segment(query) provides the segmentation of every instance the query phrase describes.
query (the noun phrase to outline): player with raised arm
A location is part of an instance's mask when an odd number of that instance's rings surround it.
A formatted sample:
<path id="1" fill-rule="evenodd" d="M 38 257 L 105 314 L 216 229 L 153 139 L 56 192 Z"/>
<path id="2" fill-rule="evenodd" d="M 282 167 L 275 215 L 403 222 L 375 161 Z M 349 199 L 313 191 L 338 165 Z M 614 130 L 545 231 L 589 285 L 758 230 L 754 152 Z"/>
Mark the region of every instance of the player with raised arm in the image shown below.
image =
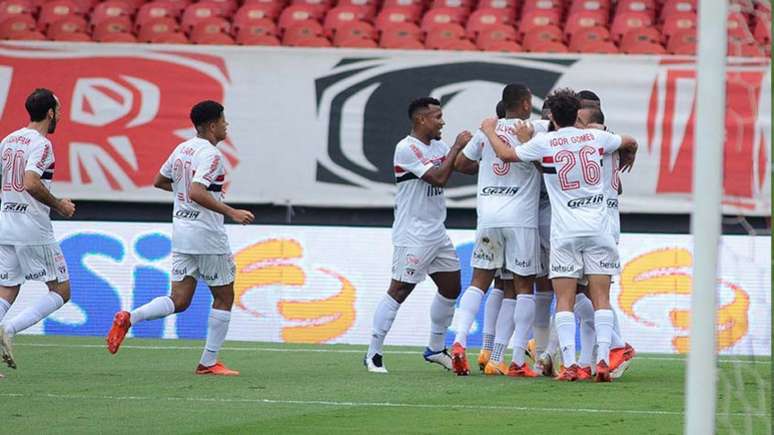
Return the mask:
<path id="1" fill-rule="evenodd" d="M 174 193 L 172 248 L 172 272 L 171 295 L 158 297 L 131 312 L 121 311 L 117 313 L 106 341 L 109 352 L 116 354 L 130 327 L 142 321 L 159 319 L 186 310 L 191 303 L 198 280 L 203 280 L 210 288 L 214 300 L 209 316 L 206 344 L 195 373 L 199 375 L 217 375 L 236 376 L 240 373 L 228 368 L 218 361 L 218 353 L 226 337 L 231 316 L 234 294 L 235 267 L 224 223 L 225 215 L 240 224 L 249 224 L 255 219 L 251 211 L 235 209 L 223 203 L 223 186 L 226 174 L 222 155 L 216 145 L 227 138 L 227 125 L 223 106 L 216 102 L 207 100 L 197 104 L 191 109 L 190 118 L 197 131 L 197 136 L 177 146 L 156 176 L 153 186 Z"/>
<path id="2" fill-rule="evenodd" d="M 408 115 L 412 125 L 410 133 L 397 144 L 394 155 L 394 167 L 397 190 L 392 238 L 394 247 L 393 255 L 392 278 L 387 293 L 377 306 L 374 314 L 372 335 L 369 347 L 364 359 L 364 364 L 370 373 L 387 373 L 383 360 L 383 344 L 401 305 L 416 286 L 429 275 L 438 288 L 430 308 L 431 332 L 428 346 L 423 355 L 425 361 L 439 364 L 448 370 L 452 368 L 451 359 L 444 345 L 445 335 L 453 317 L 455 303 L 460 291 L 460 266 L 456 251 L 445 229 L 446 209 L 444 189 L 453 171 L 455 158 L 472 136 L 469 132 L 463 130 L 457 137 L 451 149 L 441 139 L 441 131 L 444 125 L 440 102 L 434 98 L 424 97 L 411 102 L 408 109 Z"/>
<path id="3" fill-rule="evenodd" d="M 50 218 L 51 208 L 66 219 L 72 217 L 76 206 L 68 199 L 55 197 L 50 190 L 55 167 L 55 161 L 52 144 L 46 136 L 54 133 L 61 115 L 61 104 L 53 92 L 39 87 L 26 98 L 25 106 L 30 118 L 29 125 L 8 135 L 0 144 L 0 155 L 2 159 L 2 189 L 0 196 L 2 207 L 0 214 L 0 320 L 2 320 L 18 296 L 22 284 L 28 280 L 43 281 L 50 291 L 12 318 L 4 320 L 0 326 L 0 354 L 7 365 L 15 370 L 16 364 L 13 354 L 12 337 L 35 324 L 63 306 L 70 298 L 70 285 L 67 265 L 54 233 Z"/>
<path id="4" fill-rule="evenodd" d="M 534 277 L 539 271 L 539 238 L 537 232 L 537 216 L 540 182 L 540 174 L 531 163 L 509 164 L 497 158 L 483 133 L 478 131 L 457 158 L 459 166 L 466 166 L 479 161 L 477 203 L 478 216 L 476 242 L 472 257 L 473 275 L 470 286 L 462 296 L 457 313 L 458 324 L 452 351 L 453 370 L 459 375 L 468 375 L 469 371 L 465 350 L 468 332 L 478 312 L 482 300 L 497 270 L 503 268 L 514 274 L 514 292 L 503 299 L 498 319 L 495 339 L 493 352 L 485 368 L 487 374 L 507 374 L 514 377 L 537 377 L 524 361 L 529 332 L 534 318 L 534 297 L 532 293 Z M 502 99 L 506 112 L 505 118 L 498 121 L 496 133 L 513 147 L 522 143 L 516 136 L 516 124 L 529 119 L 532 109 L 532 94 L 524 84 L 509 84 L 503 90 Z M 508 368 L 503 361 L 503 354 L 515 329 L 515 334 L 513 363 Z"/>
<path id="5" fill-rule="evenodd" d="M 549 97 L 550 117 L 557 131 L 537 136 L 521 147 L 512 148 L 498 138 L 496 130 L 497 119 L 486 119 L 481 126 L 499 158 L 504 161 L 541 161 L 552 208 L 550 276 L 557 298 L 555 322 L 565 366 L 556 379 L 571 381 L 578 379 L 575 349 L 575 318 L 573 310 L 578 279 L 585 275 L 589 281 L 589 289 L 595 309 L 595 327 L 597 334 L 596 381 L 611 381 L 609 354 L 613 324 L 613 314 L 610 309 L 609 297 L 610 279 L 617 271 L 619 264 L 618 254 L 614 239 L 608 232 L 609 216 L 606 210 L 600 163 L 603 156 L 622 149 L 628 156 L 636 154 L 637 144 L 633 137 L 596 130 L 581 130 L 575 127 L 580 102 L 572 90 L 558 90 Z"/>

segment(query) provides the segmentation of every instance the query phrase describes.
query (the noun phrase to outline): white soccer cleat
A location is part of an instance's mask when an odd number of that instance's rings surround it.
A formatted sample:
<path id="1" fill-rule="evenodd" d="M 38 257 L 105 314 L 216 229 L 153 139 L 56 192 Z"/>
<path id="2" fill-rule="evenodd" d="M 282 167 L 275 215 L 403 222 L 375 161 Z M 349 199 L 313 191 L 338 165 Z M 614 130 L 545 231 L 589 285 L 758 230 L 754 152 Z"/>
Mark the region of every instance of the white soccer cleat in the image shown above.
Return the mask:
<path id="1" fill-rule="evenodd" d="M 0 325 L 0 353 L 4 362 L 11 368 L 16 369 L 17 367 L 15 361 L 13 357 L 13 350 L 12 339 L 11 335 L 6 332 L 4 326 Z"/>
<path id="2" fill-rule="evenodd" d="M 364 364 L 369 372 L 374 373 L 380 373 L 384 374 L 388 373 L 387 369 L 383 365 L 382 355 L 378 354 L 375 354 L 370 358 L 366 355 L 363 360 Z"/>
<path id="3" fill-rule="evenodd" d="M 434 352 L 430 348 L 426 348 L 423 354 L 423 358 L 424 358 L 426 362 L 431 363 L 437 364 L 443 367 L 447 370 L 451 371 L 453 368 L 453 364 L 451 356 L 445 347 L 443 350 Z"/>

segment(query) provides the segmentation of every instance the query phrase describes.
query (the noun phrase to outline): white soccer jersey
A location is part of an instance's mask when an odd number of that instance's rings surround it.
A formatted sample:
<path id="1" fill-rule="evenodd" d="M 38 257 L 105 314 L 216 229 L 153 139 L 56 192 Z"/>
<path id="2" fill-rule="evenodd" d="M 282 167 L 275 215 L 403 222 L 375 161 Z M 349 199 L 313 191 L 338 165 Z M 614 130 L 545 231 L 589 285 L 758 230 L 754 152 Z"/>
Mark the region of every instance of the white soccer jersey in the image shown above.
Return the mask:
<path id="1" fill-rule="evenodd" d="M 462 151 L 468 159 L 479 162 L 477 202 L 478 228 L 494 228 L 517 227 L 537 228 L 538 224 L 537 214 L 540 184 L 540 175 L 533 164 L 525 162 L 514 163 L 501 161 L 496 155 L 484 133 L 478 130 Z M 522 120 L 512 119 L 500 119 L 495 130 L 501 139 L 511 147 L 516 147 L 522 145 L 516 136 L 515 126 Z M 536 131 L 540 128 L 537 124 Z"/>
<path id="2" fill-rule="evenodd" d="M 204 185 L 214 198 L 222 202 L 223 198 L 223 185 L 225 178 L 225 169 L 222 153 L 208 141 L 197 137 L 184 142 L 177 146 L 160 170 L 161 175 L 172 180 L 174 200 L 172 247 L 174 252 L 190 254 L 227 254 L 231 252 L 224 224 L 224 216 L 201 206 L 190 199 L 190 185 L 195 182 Z"/>
<path id="3" fill-rule="evenodd" d="M 619 152 L 604 155 L 602 166 L 603 174 L 604 192 L 607 210 L 609 215 L 610 232 L 618 242 L 620 234 L 620 218 L 618 204 L 618 193 L 620 184 L 619 173 Z"/>
<path id="4" fill-rule="evenodd" d="M 394 246 L 410 247 L 428 246 L 443 242 L 448 238 L 444 225 L 446 217 L 446 206 L 443 187 L 434 187 L 420 178 L 432 167 L 441 165 L 445 160 L 450 148 L 444 142 L 433 140 L 428 146 L 412 136 L 408 136 L 397 144 L 394 156 L 394 166 L 397 188 L 396 203 L 394 213 L 395 218 L 392 230 L 392 238 Z"/>
<path id="5" fill-rule="evenodd" d="M 50 188 L 54 172 L 54 154 L 51 142 L 34 129 L 23 128 L 10 134 L 0 144 L 0 156 L 2 156 L 2 208 L 0 214 L 0 244 L 17 245 L 42 245 L 56 242 L 50 218 L 50 208 L 32 197 L 25 189 L 23 180 L 25 171 L 32 171 L 41 176 L 41 181 L 46 188 Z"/>
<path id="6" fill-rule="evenodd" d="M 608 232 L 609 218 L 605 202 L 603 178 L 601 164 L 602 156 L 617 151 L 621 144 L 621 137 L 601 130 L 581 130 L 574 127 L 565 127 L 556 131 L 537 136 L 526 144 L 515 149 L 520 160 L 529 161 L 541 161 L 543 168 L 544 177 L 551 204 L 551 239 L 571 237 L 593 236 Z"/>

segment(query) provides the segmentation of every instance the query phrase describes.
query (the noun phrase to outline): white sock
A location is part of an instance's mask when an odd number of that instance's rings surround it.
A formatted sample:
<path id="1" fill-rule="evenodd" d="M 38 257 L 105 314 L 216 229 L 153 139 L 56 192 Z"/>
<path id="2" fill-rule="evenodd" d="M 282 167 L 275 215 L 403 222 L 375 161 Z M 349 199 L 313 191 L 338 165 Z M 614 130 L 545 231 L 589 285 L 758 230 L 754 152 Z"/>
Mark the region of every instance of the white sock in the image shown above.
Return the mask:
<path id="1" fill-rule="evenodd" d="M 513 355 L 512 361 L 519 366 L 525 364 L 525 353 L 528 345 L 530 328 L 534 321 L 535 313 L 535 297 L 531 294 L 523 294 L 517 296 L 514 314 L 515 331 Z"/>
<path id="2" fill-rule="evenodd" d="M 496 325 L 497 319 L 504 296 L 503 290 L 494 288 L 490 291 L 485 303 L 484 312 L 483 341 L 482 348 L 485 350 L 493 350 L 496 331 Z"/>
<path id="3" fill-rule="evenodd" d="M 611 349 L 621 348 L 625 346 L 625 340 L 623 340 L 618 320 L 618 316 L 616 310 L 611 310 L 614 317 L 614 324 L 611 343 Z"/>
<path id="4" fill-rule="evenodd" d="M 611 337 L 613 329 L 614 319 L 613 312 L 609 309 L 602 309 L 595 312 L 595 327 L 597 334 L 597 362 L 604 361 L 609 365 L 609 354 L 611 343 Z"/>
<path id="5" fill-rule="evenodd" d="M 200 361 L 200 364 L 208 368 L 217 362 L 217 356 L 227 335 L 231 315 L 231 311 L 222 310 L 213 308 L 210 312 L 208 322 L 208 330 L 206 342 Z"/>
<path id="6" fill-rule="evenodd" d="M 593 305 L 590 299 L 581 293 L 576 296 L 576 303 L 574 307 L 574 312 L 580 323 L 580 341 L 581 347 L 579 360 L 578 362 L 581 367 L 590 367 L 593 363 L 593 356 L 595 340 L 595 327 L 594 329 L 595 315 Z"/>
<path id="7" fill-rule="evenodd" d="M 536 352 L 540 356 L 546 349 L 548 344 L 550 332 L 550 312 L 553 296 L 553 292 L 535 292 L 535 315 L 533 325 L 533 336 L 535 340 Z"/>
<path id="8" fill-rule="evenodd" d="M 11 305 L 5 299 L 1 298 L 0 299 L 0 322 L 2 321 L 6 314 L 9 310 Z"/>
<path id="9" fill-rule="evenodd" d="M 436 293 L 432 303 L 430 311 L 431 323 L 431 332 L 428 347 L 431 351 L 436 352 L 443 350 L 445 347 L 445 337 L 454 315 L 454 307 L 456 300 L 443 297 L 440 293 Z"/>
<path id="10" fill-rule="evenodd" d="M 5 329 L 10 335 L 14 335 L 26 329 L 35 324 L 63 306 L 64 302 L 61 296 L 55 292 L 50 291 L 39 299 L 31 306 L 26 308 L 15 316 L 4 323 Z"/>
<path id="11" fill-rule="evenodd" d="M 367 357 L 370 358 L 374 355 L 383 353 L 383 346 L 385 338 L 390 329 L 400 307 L 400 304 L 389 295 L 385 295 L 377 306 L 374 316 L 372 330 L 372 335 L 368 350 Z"/>
<path id="12" fill-rule="evenodd" d="M 556 331 L 555 321 L 553 316 L 551 317 L 549 328 L 549 338 L 548 343 L 546 347 L 546 353 L 552 356 L 555 354 L 559 346 L 559 342 L 558 335 Z"/>
<path id="13" fill-rule="evenodd" d="M 503 355 L 513 334 L 514 328 L 514 314 L 516 303 L 515 299 L 506 298 L 502 301 L 500 310 L 497 319 L 495 340 L 492 354 L 490 359 L 495 363 L 499 363 L 503 361 Z"/>
<path id="14" fill-rule="evenodd" d="M 467 339 L 470 328 L 477 315 L 484 293 L 481 289 L 471 286 L 464 293 L 460 300 L 459 306 L 456 311 L 457 320 L 455 340 L 453 341 L 460 343 L 463 347 L 467 347 Z"/>
<path id="15" fill-rule="evenodd" d="M 576 360 L 575 339 L 576 327 L 575 316 L 572 312 L 566 311 L 562 311 L 555 314 L 555 324 L 563 359 L 563 364 L 565 367 L 569 367 L 577 363 Z"/>
<path id="16" fill-rule="evenodd" d="M 174 303 L 170 297 L 166 296 L 161 296 L 154 299 L 142 306 L 137 308 L 130 313 L 130 322 L 132 326 L 142 321 L 159 319 L 165 317 L 174 313 L 175 308 Z"/>

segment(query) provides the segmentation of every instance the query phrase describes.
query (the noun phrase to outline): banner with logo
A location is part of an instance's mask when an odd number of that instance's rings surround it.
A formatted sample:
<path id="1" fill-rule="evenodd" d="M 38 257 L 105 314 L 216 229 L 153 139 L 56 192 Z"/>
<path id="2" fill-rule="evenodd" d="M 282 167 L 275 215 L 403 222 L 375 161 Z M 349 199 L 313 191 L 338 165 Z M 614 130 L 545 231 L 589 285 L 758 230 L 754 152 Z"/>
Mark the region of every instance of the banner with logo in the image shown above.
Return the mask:
<path id="1" fill-rule="evenodd" d="M 390 282 L 392 249 L 389 228 L 273 226 L 228 226 L 228 230 L 237 268 L 235 300 L 228 340 L 292 343 L 369 343 L 373 313 Z M 107 333 L 115 311 L 130 310 L 170 291 L 171 246 L 169 224 L 55 222 L 55 229 L 68 265 L 72 287 L 72 300 L 52 316 L 27 331 L 32 334 L 101 336 Z M 640 351 L 666 353 L 687 352 L 692 260 L 690 237 L 684 235 L 622 234 L 620 247 L 622 272 L 611 288 L 611 301 L 617 312 L 624 338 Z M 723 354 L 750 355 L 771 355 L 771 254 L 769 237 L 723 236 L 719 271 L 718 348 Z M 139 323 L 129 332 L 133 337 L 205 339 L 211 299 L 208 289 L 200 283 L 189 310 L 166 319 Z M 386 343 L 396 345 L 425 346 L 430 334 L 429 309 L 435 289 L 429 279 L 419 285 L 401 307 Z M 467 230 L 449 231 L 461 261 L 463 289 L 470 282 L 474 232 Z M 23 286 L 21 295 L 10 313 L 11 317 L 45 291 L 43 284 L 31 281 Z M 480 347 L 483 303 L 468 342 L 470 347 Z"/>
<path id="2" fill-rule="evenodd" d="M 116 46 L 109 44 L 4 43 L 0 45 L 0 130 L 4 135 L 25 124 L 24 98 L 37 86 L 53 88 L 63 103 L 63 119 L 52 138 L 58 163 L 55 179 L 56 193 L 78 199 L 129 201 L 170 201 L 170 194 L 152 188 L 153 176 L 176 144 L 195 134 L 188 119 L 190 106 L 206 98 L 224 102 L 229 123 L 229 139 L 220 145 L 229 167 L 228 200 L 233 202 L 343 207 L 393 206 L 394 195 L 393 152 L 395 144 L 410 131 L 406 108 L 414 97 L 430 95 L 442 101 L 446 123 L 442 138 L 451 143 L 460 131 L 476 129 L 484 117 L 492 116 L 503 86 L 513 81 L 528 84 L 534 95 L 535 115 L 549 91 L 562 87 L 590 89 L 599 94 L 610 130 L 635 135 L 641 146 L 634 172 L 623 176 L 622 212 L 687 213 L 692 210 L 691 196 L 696 80 L 695 64 L 688 58 L 645 56 L 590 56 L 367 50 L 238 47 Z M 770 215 L 771 147 L 771 71 L 769 59 L 734 59 L 728 64 L 724 171 L 725 213 L 748 215 Z M 476 190 L 474 177 L 456 174 L 445 191 L 451 207 L 474 207 Z"/>

